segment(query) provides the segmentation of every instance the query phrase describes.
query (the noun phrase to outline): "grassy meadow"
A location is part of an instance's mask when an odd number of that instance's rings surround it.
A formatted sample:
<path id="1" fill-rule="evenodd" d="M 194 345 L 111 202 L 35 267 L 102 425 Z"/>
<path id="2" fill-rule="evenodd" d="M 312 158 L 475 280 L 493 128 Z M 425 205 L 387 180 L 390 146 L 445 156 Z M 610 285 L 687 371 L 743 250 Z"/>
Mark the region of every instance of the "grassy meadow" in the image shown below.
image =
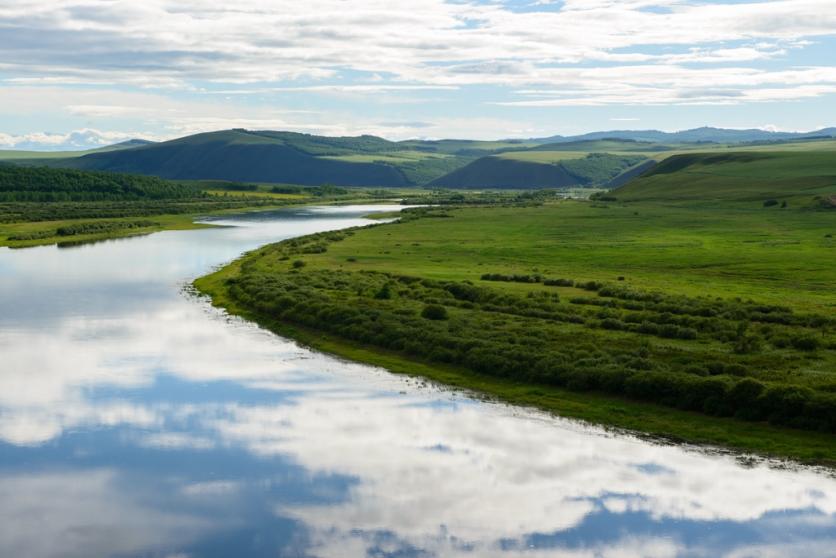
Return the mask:
<path id="1" fill-rule="evenodd" d="M 836 282 L 836 212 L 764 207 L 759 201 L 718 204 L 589 202 L 566 201 L 527 206 L 418 209 L 419 219 L 407 215 L 403 222 L 282 243 L 255 251 L 229 267 L 196 283 L 219 303 L 285 334 L 348 357 L 482 391 L 516 402 L 532 404 L 563 414 L 683 440 L 727 445 L 759 452 L 836 463 L 831 407 L 836 389 L 836 297 L 831 288 Z"/>

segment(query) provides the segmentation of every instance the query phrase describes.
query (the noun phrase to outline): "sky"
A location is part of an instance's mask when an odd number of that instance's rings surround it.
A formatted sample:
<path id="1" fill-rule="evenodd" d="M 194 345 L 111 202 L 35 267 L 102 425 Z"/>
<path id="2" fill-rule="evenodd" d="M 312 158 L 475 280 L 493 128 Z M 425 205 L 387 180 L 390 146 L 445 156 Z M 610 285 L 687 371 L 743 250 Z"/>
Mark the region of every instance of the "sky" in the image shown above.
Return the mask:
<path id="1" fill-rule="evenodd" d="M 328 135 L 374 134 L 391 139 L 539 137 L 618 129 L 680 130 L 701 126 L 807 131 L 836 124 L 836 0 L 489 0 L 235 0 L 1 0 L 0 5 L 0 149 L 59 149 L 93 147 L 133 138 L 163 140 L 204 131 L 233 128 L 289 130 Z"/>

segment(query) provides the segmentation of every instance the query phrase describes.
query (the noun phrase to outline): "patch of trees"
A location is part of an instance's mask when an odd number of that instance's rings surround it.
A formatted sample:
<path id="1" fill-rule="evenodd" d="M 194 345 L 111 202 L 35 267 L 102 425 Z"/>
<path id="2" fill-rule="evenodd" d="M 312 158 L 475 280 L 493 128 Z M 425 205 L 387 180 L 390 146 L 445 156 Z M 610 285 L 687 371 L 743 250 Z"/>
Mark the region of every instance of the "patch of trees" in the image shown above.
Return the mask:
<path id="1" fill-rule="evenodd" d="M 540 190 L 516 191 L 488 191 L 468 192 L 441 190 L 433 190 L 427 195 L 411 197 L 405 197 L 400 200 L 403 205 L 409 205 L 428 204 L 444 206 L 466 206 L 470 205 L 481 206 L 525 206 L 542 205 L 545 201 L 556 198 L 558 191 L 553 189 L 538 189 Z"/>
<path id="2" fill-rule="evenodd" d="M 159 226 L 161 223 L 145 220 L 139 221 L 103 221 L 76 223 L 60 227 L 56 231 L 56 235 L 61 236 L 70 236 L 84 234 L 91 234 L 116 231 Z"/>
<path id="3" fill-rule="evenodd" d="M 160 226 L 160 223 L 146 220 L 138 221 L 101 221 L 74 223 L 53 229 L 12 235 L 8 236 L 8 240 L 15 241 L 21 241 L 41 239 L 56 236 L 73 236 L 87 234 L 94 234 Z"/>
<path id="4" fill-rule="evenodd" d="M 203 198 L 196 198 L 161 200 L 61 202 L 46 203 L 40 202 L 20 202 L 0 203 L 0 223 L 28 222 L 77 219 L 141 217 L 156 215 L 210 212 L 227 209 L 276 206 L 276 202 L 266 198 L 227 198 L 210 196 Z"/>
<path id="5" fill-rule="evenodd" d="M 192 198 L 201 198 L 207 195 L 194 186 L 167 181 L 155 177 L 123 174 L 37 167 L 20 167 L 8 165 L 0 165 L 0 202 L 61 202 L 86 201 L 162 200 Z"/>

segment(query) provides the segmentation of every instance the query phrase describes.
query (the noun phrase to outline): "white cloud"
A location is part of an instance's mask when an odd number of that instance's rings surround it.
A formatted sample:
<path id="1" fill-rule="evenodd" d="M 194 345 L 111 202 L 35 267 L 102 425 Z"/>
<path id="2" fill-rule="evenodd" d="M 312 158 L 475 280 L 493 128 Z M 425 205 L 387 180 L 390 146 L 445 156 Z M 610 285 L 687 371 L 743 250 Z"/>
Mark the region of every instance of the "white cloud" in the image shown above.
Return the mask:
<path id="1" fill-rule="evenodd" d="M 141 132 L 124 132 L 104 131 L 92 129 L 82 129 L 64 133 L 36 132 L 18 135 L 0 133 L 0 148 L 24 150 L 28 149 L 52 151 L 75 150 L 83 150 L 105 146 L 135 138 L 152 139 L 155 135 Z"/>
<path id="2" fill-rule="evenodd" d="M 349 70 L 362 73 L 352 81 L 385 79 L 373 89 L 368 84 L 339 82 L 297 86 L 297 92 L 375 91 L 478 84 L 576 86 L 571 73 L 554 72 L 554 66 L 579 63 L 643 63 L 665 70 L 671 65 L 705 87 L 711 84 L 710 75 L 682 65 L 750 62 L 784 55 L 788 49 L 803 47 L 810 38 L 835 35 L 836 4 L 830 0 L 786 0 L 739 3 L 690 3 L 664 0 L 610 1 L 569 1 L 560 9 L 517 12 L 496 3 L 466 3 L 425 0 L 417 11 L 413 2 L 372 0 L 352 2 L 350 9 L 337 0 L 315 0 L 299 3 L 246 0 L 225 6 L 209 0 L 132 2 L 95 0 L 15 0 L 0 7 L 0 23 L 5 40 L 0 43 L 1 68 L 19 82 L 117 82 L 142 87 L 194 89 L 198 80 L 228 83 L 263 83 L 304 79 L 329 81 Z M 649 47 L 688 47 L 682 54 L 647 51 Z M 635 100 L 642 92 L 633 88 L 627 98 Z M 736 89 L 748 87 L 744 82 L 734 82 Z M 737 40 L 748 44 L 727 46 Z"/>

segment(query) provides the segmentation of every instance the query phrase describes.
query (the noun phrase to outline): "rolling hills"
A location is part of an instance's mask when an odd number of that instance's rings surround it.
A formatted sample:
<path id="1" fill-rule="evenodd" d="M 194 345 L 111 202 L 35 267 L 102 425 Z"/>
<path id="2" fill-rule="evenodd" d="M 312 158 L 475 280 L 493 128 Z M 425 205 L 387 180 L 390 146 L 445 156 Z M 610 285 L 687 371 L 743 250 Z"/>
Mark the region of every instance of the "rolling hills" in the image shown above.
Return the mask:
<path id="1" fill-rule="evenodd" d="M 836 142 L 822 139 L 836 130 L 827 128 L 807 135 L 753 130 L 730 130 L 703 128 L 681 132 L 637 131 L 597 132 L 581 136 L 518 140 L 479 141 L 454 139 L 390 141 L 376 136 L 332 137 L 280 131 L 225 130 L 194 135 L 159 143 L 136 140 L 85 152 L 48 153 L 0 151 L 0 159 L 19 164 L 131 173 L 183 180 L 219 180 L 316 186 L 330 183 L 337 186 L 482 188 L 527 189 L 531 188 L 618 187 L 671 156 L 697 153 L 728 153 L 732 151 L 814 151 Z M 713 142 L 727 138 L 725 143 Z"/>
<path id="2" fill-rule="evenodd" d="M 171 179 L 206 179 L 312 185 L 329 183 L 341 186 L 386 186 L 395 187 L 423 185 L 463 166 L 480 156 L 508 149 L 522 149 L 535 145 L 518 141 L 481 142 L 468 140 L 411 141 L 395 142 L 373 136 L 331 137 L 280 131 L 253 131 L 235 129 L 200 134 L 117 152 L 88 153 L 81 156 L 39 162 L 44 164 L 90 170 L 103 170 L 153 175 Z"/>

